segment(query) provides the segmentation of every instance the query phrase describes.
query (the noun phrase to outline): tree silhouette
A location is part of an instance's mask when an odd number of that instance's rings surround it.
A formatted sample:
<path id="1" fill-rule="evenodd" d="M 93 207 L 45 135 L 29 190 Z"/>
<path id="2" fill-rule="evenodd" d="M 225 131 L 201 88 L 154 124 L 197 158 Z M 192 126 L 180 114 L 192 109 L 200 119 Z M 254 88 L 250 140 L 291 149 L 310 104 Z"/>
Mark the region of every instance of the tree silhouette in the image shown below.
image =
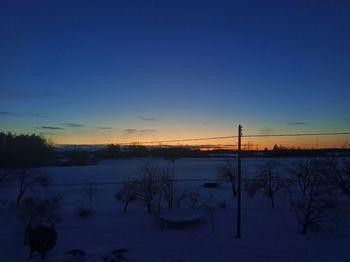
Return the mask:
<path id="1" fill-rule="evenodd" d="M 218 174 L 220 179 L 224 180 L 226 182 L 230 183 L 233 197 L 236 197 L 237 193 L 237 165 L 236 161 L 232 162 L 233 161 L 226 161 L 224 164 L 220 165 L 217 169 Z"/>
<path id="2" fill-rule="evenodd" d="M 323 160 L 315 159 L 311 160 L 307 160 L 296 162 L 293 170 L 297 172 L 291 172 L 292 177 L 291 181 L 292 183 L 289 188 L 290 200 L 298 221 L 302 228 L 301 230 L 301 234 L 306 234 L 311 227 L 318 227 L 325 223 L 334 221 L 338 214 L 338 207 L 339 205 L 336 192 L 334 192 L 334 185 L 327 178 L 328 169 Z"/>
<path id="3" fill-rule="evenodd" d="M 51 179 L 48 175 L 34 168 L 46 166 L 52 154 L 52 148 L 47 141 L 43 138 L 34 134 L 30 135 L 17 135 L 10 133 L 5 134 L 1 132 L 0 135 L 0 166 L 1 180 L 6 180 L 18 182 L 19 189 L 16 201 L 18 205 L 25 193 L 31 188 L 36 185 L 47 187 L 50 183 Z"/>
<path id="4" fill-rule="evenodd" d="M 47 141 L 43 138 L 34 134 L 30 135 L 17 135 L 10 133 L 6 133 L 0 132 L 0 169 L 9 168 L 33 168 L 38 167 L 45 166 L 52 155 L 52 148 Z"/>
<path id="5" fill-rule="evenodd" d="M 260 190 L 263 194 L 263 195 L 269 198 L 271 202 L 271 207 L 275 209 L 275 198 L 278 193 L 282 191 L 284 183 L 283 179 L 279 175 L 275 170 L 277 164 L 273 161 L 270 160 L 260 167 L 260 171 L 258 175 L 253 178 L 246 186 L 246 189 L 249 195 L 253 196 Z"/>

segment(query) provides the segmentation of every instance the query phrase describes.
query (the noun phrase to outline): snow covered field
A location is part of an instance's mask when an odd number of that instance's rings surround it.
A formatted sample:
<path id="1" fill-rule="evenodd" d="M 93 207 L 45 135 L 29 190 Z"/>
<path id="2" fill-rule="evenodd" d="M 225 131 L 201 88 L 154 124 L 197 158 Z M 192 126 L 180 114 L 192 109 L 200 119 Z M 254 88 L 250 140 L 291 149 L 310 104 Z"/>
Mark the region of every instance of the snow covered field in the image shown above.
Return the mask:
<path id="1" fill-rule="evenodd" d="M 46 261 L 103 261 L 101 257 L 110 254 L 113 249 L 120 248 L 130 249 L 125 256 L 127 261 L 183 262 L 188 261 L 319 261 L 350 261 L 350 201 L 344 198 L 341 213 L 333 225 L 314 232 L 310 232 L 303 237 L 300 233 L 300 227 L 285 195 L 279 196 L 276 201 L 276 209 L 269 207 L 269 201 L 260 195 L 251 198 L 243 194 L 242 199 L 242 238 L 238 240 L 235 236 L 235 200 L 232 196 L 230 186 L 222 182 L 218 188 L 203 188 L 203 181 L 217 178 L 217 167 L 227 160 L 216 158 L 209 159 L 177 159 L 174 164 L 177 186 L 201 194 L 201 200 L 214 207 L 214 224 L 212 225 L 209 215 L 200 223 L 181 227 L 167 227 L 161 232 L 159 222 L 153 215 L 148 214 L 145 207 L 136 203 L 131 203 L 127 213 L 122 213 L 122 203 L 116 201 L 114 195 L 123 182 L 139 177 L 141 167 L 152 161 L 153 165 L 162 165 L 164 160 L 135 159 L 104 161 L 95 166 L 67 167 L 55 167 L 47 168 L 48 173 L 53 176 L 53 184 L 49 190 L 62 195 L 61 212 L 62 221 L 57 225 L 58 239 L 56 247 L 48 253 Z M 0 195 L 1 204 L 0 227 L 0 261 L 27 261 L 29 250 L 23 244 L 24 226 L 16 218 L 13 209 L 9 208 L 10 202 L 15 200 L 17 187 L 1 188 Z M 259 167 L 267 159 L 243 159 L 242 176 L 247 177 L 255 175 Z M 72 215 L 74 211 L 80 205 L 93 207 L 94 215 L 86 218 L 78 218 Z M 72 248 L 79 248 L 86 251 L 86 256 L 78 259 L 64 253 Z M 281 175 L 286 175 L 285 169 L 293 160 L 279 159 Z M 95 195 L 90 199 L 86 193 L 90 182 Z M 221 202 L 228 204 L 226 208 L 218 207 Z M 36 257 L 30 261 L 40 260 Z"/>

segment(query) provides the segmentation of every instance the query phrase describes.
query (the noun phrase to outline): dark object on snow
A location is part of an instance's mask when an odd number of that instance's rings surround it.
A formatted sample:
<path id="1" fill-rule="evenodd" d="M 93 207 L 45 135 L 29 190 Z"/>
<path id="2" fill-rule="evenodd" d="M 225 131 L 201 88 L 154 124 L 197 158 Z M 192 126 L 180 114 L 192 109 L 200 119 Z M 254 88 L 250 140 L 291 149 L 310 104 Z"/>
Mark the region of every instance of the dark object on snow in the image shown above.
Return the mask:
<path id="1" fill-rule="evenodd" d="M 216 182 L 205 182 L 203 185 L 204 187 L 209 188 L 215 188 L 219 187 L 219 184 Z"/>
<path id="2" fill-rule="evenodd" d="M 70 254 L 74 256 L 80 257 L 85 256 L 86 253 L 82 250 L 80 249 L 73 249 L 65 253 Z"/>
<path id="3" fill-rule="evenodd" d="M 107 256 L 103 256 L 105 257 L 102 257 L 102 260 L 105 262 L 119 262 L 120 260 L 119 259 Z"/>
<path id="4" fill-rule="evenodd" d="M 49 250 L 53 249 L 56 244 L 57 236 L 57 234 L 54 225 L 49 226 L 43 225 L 37 225 L 33 227 L 29 224 L 26 230 L 26 235 L 27 239 L 30 249 L 30 253 L 29 257 L 32 258 L 34 252 L 37 252 L 41 255 L 41 259 L 45 259 L 46 254 Z"/>
<path id="5" fill-rule="evenodd" d="M 122 254 L 128 252 L 129 252 L 129 250 L 124 248 L 118 248 L 120 249 L 116 249 L 111 252 L 115 255 Z"/>
<path id="6" fill-rule="evenodd" d="M 121 248 L 117 249 L 114 249 L 111 256 L 106 256 L 102 257 L 102 260 L 106 262 L 120 262 L 124 260 L 125 259 L 124 254 L 124 253 L 129 252 L 129 249 Z"/>
<path id="7" fill-rule="evenodd" d="M 125 259 L 124 254 L 124 253 L 129 252 L 129 250 L 124 248 L 118 248 L 120 249 L 116 249 L 112 251 L 113 255 L 117 258 L 117 262 L 118 261 Z"/>

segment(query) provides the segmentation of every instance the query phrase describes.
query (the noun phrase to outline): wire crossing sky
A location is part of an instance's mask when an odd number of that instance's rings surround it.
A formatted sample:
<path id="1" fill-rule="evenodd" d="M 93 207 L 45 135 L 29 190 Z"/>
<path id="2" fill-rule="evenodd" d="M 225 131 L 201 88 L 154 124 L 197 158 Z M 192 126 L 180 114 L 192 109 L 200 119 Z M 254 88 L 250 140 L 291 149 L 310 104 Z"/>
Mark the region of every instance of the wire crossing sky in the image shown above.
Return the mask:
<path id="1" fill-rule="evenodd" d="M 247 134 L 348 132 L 350 128 L 350 15 L 350 1 L 249 1 L 205 1 L 180 0 L 158 1 L 18 1 L 6 0 L 0 2 L 0 132 L 37 133 L 51 139 L 58 144 L 85 144 L 120 143 L 167 140 L 235 135 L 238 124 L 242 124 Z M 341 145 L 348 142 L 349 135 L 328 138 L 318 142 L 327 145 Z M 287 137 L 280 143 L 316 143 L 316 139 L 310 137 L 298 142 Z"/>

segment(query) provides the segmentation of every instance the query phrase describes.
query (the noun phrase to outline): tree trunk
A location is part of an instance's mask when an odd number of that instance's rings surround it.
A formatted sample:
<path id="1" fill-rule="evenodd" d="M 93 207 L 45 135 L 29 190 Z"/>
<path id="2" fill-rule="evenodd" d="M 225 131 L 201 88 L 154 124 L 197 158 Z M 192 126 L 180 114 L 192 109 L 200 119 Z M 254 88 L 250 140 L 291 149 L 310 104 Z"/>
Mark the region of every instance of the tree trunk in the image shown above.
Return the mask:
<path id="1" fill-rule="evenodd" d="M 17 197 L 16 202 L 18 204 L 19 204 L 26 190 L 24 189 L 20 189 L 20 191 Z"/>
<path id="2" fill-rule="evenodd" d="M 307 231 L 307 230 L 311 224 L 311 209 L 313 201 L 313 193 L 311 190 L 310 195 L 309 202 L 307 208 L 305 212 L 305 214 L 303 222 L 303 227 L 301 233 L 303 235 L 305 235 Z"/>
<path id="3" fill-rule="evenodd" d="M 148 213 L 152 213 L 151 201 L 150 203 L 150 201 L 146 201 L 146 204 Z"/>
<path id="4" fill-rule="evenodd" d="M 274 198 L 275 197 L 271 196 L 270 195 L 271 203 L 272 208 L 275 208 L 275 203 Z"/>
<path id="5" fill-rule="evenodd" d="M 128 206 L 131 201 L 132 200 L 129 200 L 125 201 L 125 202 L 123 210 L 123 213 L 126 213 L 127 211 Z"/>
<path id="6" fill-rule="evenodd" d="M 304 220 L 303 227 L 301 233 L 303 235 L 305 235 L 307 232 L 308 226 L 309 228 L 309 223 L 305 221 Z"/>
<path id="7" fill-rule="evenodd" d="M 26 171 L 24 168 L 22 171 L 22 174 L 20 178 L 19 191 L 19 193 L 16 200 L 16 203 L 19 204 L 27 188 L 27 186 L 25 186 L 26 172 Z"/>
<path id="8" fill-rule="evenodd" d="M 235 189 L 235 184 L 231 179 L 231 185 L 233 197 L 236 197 L 237 196 L 236 187 Z"/>

